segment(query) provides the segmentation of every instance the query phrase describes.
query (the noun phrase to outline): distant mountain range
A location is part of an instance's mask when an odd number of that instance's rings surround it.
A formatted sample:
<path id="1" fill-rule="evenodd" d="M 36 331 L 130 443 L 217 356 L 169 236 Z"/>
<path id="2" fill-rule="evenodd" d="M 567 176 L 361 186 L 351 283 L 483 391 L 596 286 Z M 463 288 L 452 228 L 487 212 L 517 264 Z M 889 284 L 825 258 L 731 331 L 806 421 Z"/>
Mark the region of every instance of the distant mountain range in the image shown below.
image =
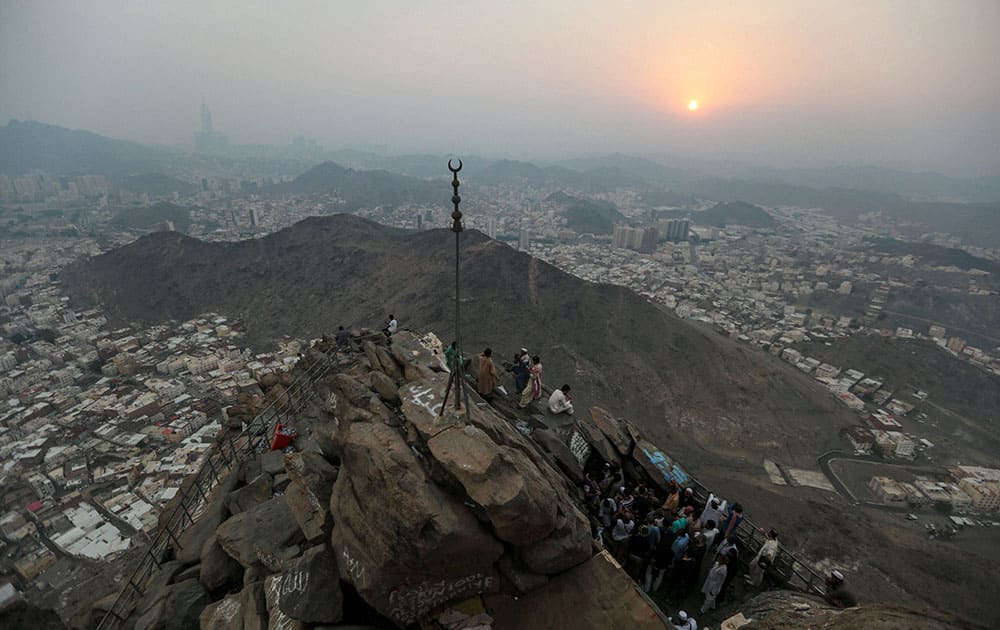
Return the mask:
<path id="1" fill-rule="evenodd" d="M 568 228 L 578 233 L 611 234 L 616 224 L 627 224 L 627 219 L 612 202 L 601 200 L 585 199 L 569 195 L 561 191 L 549 195 L 544 201 L 560 207 L 560 214 L 566 218 Z"/>
<path id="2" fill-rule="evenodd" d="M 465 185 L 507 184 L 598 194 L 623 187 L 637 191 L 652 206 L 686 206 L 693 197 L 720 202 L 744 201 L 761 206 L 784 205 L 821 208 L 845 221 L 855 221 L 861 214 L 879 212 L 890 220 L 908 224 L 911 237 L 928 231 L 953 233 L 971 244 L 993 248 L 1000 240 L 1000 177 L 964 179 L 875 168 L 797 169 L 784 170 L 726 166 L 724 176 L 668 165 L 654 159 L 615 154 L 607 156 L 566 161 L 545 166 L 520 161 L 467 157 L 462 177 Z M 170 180 L 172 173 L 194 169 L 218 170 L 220 165 L 252 162 L 185 154 L 42 123 L 12 121 L 0 129 L 0 174 L 18 175 L 37 168 L 57 175 L 102 174 L 118 177 L 135 176 L 124 181 L 125 188 L 152 194 L 190 191 L 190 184 Z M 440 201 L 426 178 L 448 177 L 446 157 L 427 155 L 389 157 L 356 151 L 332 152 L 343 164 L 327 162 L 304 171 L 293 181 L 273 187 L 271 193 L 298 193 L 335 192 L 345 200 L 344 210 L 367 206 Z M 301 167 L 297 161 L 259 159 L 259 168 L 279 168 L 282 172 Z"/>
<path id="3" fill-rule="evenodd" d="M 0 174 L 19 175 L 34 170 L 40 170 L 59 175 L 86 174 L 102 174 L 115 176 L 147 173 L 162 170 L 170 155 L 165 151 L 137 143 L 113 139 L 86 131 L 76 130 L 30 121 L 11 120 L 6 126 L 0 128 Z"/>
<path id="4" fill-rule="evenodd" d="M 426 180 L 381 170 L 353 170 L 329 161 L 315 166 L 291 181 L 273 186 L 268 191 L 275 193 L 310 194 L 323 193 L 335 194 L 345 201 L 345 210 L 352 210 L 365 206 L 395 205 L 409 203 L 428 203 L 441 201 L 441 186 Z"/>
<path id="5" fill-rule="evenodd" d="M 687 218 L 698 225 L 723 227 L 729 225 L 738 225 L 762 228 L 773 227 L 776 223 L 773 217 L 763 209 L 755 205 L 741 201 L 718 203 L 710 208 L 703 211 L 671 210 L 658 211 L 658 219 Z"/>

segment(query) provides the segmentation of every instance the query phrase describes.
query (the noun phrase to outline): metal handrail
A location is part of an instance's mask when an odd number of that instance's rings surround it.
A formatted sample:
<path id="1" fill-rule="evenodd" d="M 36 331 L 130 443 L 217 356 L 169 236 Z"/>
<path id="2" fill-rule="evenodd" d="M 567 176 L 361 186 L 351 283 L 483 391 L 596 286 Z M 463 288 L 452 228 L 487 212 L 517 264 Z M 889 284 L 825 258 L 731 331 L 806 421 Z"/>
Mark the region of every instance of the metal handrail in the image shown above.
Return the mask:
<path id="1" fill-rule="evenodd" d="M 785 547 L 781 547 L 782 554 L 789 559 L 788 565 L 790 573 L 788 580 L 789 586 L 793 586 L 791 578 L 798 578 L 800 583 L 793 585 L 803 592 L 820 595 L 824 594 L 823 585 L 826 579 L 805 562 Z M 734 531 L 745 547 L 755 555 L 763 544 L 763 538 L 757 539 L 758 534 L 763 530 L 746 515 Z M 689 474 L 686 486 L 693 488 L 696 498 L 704 504 L 711 494 L 707 487 Z M 740 555 L 745 560 L 752 555 Z M 805 575 L 796 568 L 801 567 Z"/>
<path id="2" fill-rule="evenodd" d="M 246 425 L 235 440 L 232 431 L 226 431 L 214 444 L 166 520 L 157 530 L 139 564 L 133 571 L 113 604 L 97 626 L 99 630 L 110 630 L 123 624 L 132 612 L 137 600 L 144 596 L 143 587 L 153 573 L 162 565 L 170 549 L 181 549 L 180 537 L 189 526 L 195 523 L 208 504 L 210 494 L 228 472 L 237 464 L 266 448 L 266 440 L 273 434 L 276 424 L 299 410 L 315 393 L 315 384 L 331 370 L 331 363 L 327 355 L 323 360 L 315 361 L 288 386 L 282 396 L 267 403 Z M 246 443 L 238 446 L 244 438 Z"/>

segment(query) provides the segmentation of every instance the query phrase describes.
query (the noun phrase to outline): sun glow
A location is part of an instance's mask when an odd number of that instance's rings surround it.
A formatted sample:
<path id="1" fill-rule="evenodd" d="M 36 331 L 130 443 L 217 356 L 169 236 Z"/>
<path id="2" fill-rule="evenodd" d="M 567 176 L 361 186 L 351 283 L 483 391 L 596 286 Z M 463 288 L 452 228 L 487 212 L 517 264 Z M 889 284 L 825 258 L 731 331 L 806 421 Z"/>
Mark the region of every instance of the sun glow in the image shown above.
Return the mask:
<path id="1" fill-rule="evenodd" d="M 698 110 L 700 105 L 698 100 L 693 99 L 688 102 L 687 107 L 688 111 L 694 111 Z"/>

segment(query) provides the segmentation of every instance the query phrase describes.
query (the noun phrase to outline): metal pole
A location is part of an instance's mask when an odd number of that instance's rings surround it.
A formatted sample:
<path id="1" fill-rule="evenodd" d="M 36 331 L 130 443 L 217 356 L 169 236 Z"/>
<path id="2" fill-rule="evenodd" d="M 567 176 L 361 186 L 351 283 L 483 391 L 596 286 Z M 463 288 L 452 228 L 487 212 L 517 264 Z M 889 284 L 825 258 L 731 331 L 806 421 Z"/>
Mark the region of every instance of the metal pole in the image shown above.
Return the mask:
<path id="1" fill-rule="evenodd" d="M 457 166 L 453 166 L 450 159 L 448 163 L 449 170 L 454 175 L 451 184 L 453 188 L 452 202 L 454 206 L 452 230 L 455 234 L 455 340 L 457 348 L 456 357 L 456 364 L 452 371 L 442 405 L 442 416 L 453 382 L 455 387 L 454 394 L 454 406 L 456 412 L 461 412 L 463 399 L 465 399 L 465 414 L 467 420 L 471 420 L 468 399 L 468 394 L 464 377 L 464 365 L 460 327 L 460 234 L 464 228 L 462 224 L 462 213 L 460 209 L 461 198 L 458 192 L 460 184 L 458 177 L 463 165 L 459 158 Z"/>

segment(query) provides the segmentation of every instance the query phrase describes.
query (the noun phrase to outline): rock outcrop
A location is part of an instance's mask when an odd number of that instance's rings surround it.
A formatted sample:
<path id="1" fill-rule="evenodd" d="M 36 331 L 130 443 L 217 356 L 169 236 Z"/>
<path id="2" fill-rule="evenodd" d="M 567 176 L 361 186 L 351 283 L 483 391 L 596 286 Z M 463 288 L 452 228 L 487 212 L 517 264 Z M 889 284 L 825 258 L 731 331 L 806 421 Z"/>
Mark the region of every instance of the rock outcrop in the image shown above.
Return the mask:
<path id="1" fill-rule="evenodd" d="M 520 595 L 544 588 L 592 558 L 591 525 L 581 508 L 575 488 L 582 478 L 584 460 L 562 426 L 545 428 L 544 418 L 524 420 L 485 403 L 472 391 L 468 410 L 442 406 L 447 380 L 437 339 L 400 332 L 387 347 L 384 339 L 362 342 L 360 353 L 338 354 L 328 359 L 338 367 L 319 384 L 323 391 L 308 414 L 286 420 L 300 431 L 287 452 L 265 452 L 249 458 L 227 476 L 201 521 L 194 527 L 196 550 L 182 549 L 183 561 L 164 564 L 138 613 L 137 627 L 160 628 L 200 622 L 202 628 L 296 628 L 386 621 L 403 627 L 419 621 L 446 603 L 481 594 Z M 574 431 L 584 434 L 599 454 L 626 459 L 639 437 L 604 411 L 595 408 Z M 262 379 L 261 387 L 267 397 L 291 384 L 291 376 L 274 374 Z M 328 340 L 307 351 L 308 362 L 325 360 L 319 350 L 334 352 Z M 257 399 L 244 397 L 240 404 L 252 409 Z"/>

